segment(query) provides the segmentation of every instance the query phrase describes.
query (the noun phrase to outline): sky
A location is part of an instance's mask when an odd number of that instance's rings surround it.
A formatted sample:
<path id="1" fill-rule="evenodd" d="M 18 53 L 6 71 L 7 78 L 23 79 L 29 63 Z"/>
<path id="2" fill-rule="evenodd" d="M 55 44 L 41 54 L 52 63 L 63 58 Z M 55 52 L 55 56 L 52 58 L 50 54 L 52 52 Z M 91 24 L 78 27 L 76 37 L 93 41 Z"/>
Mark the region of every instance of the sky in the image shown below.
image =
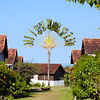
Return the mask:
<path id="1" fill-rule="evenodd" d="M 59 37 L 58 37 L 56 33 L 52 32 L 53 35 L 57 42 L 58 46 L 51 51 L 51 63 L 59 63 L 64 65 L 70 65 L 70 63 L 71 51 L 74 49 L 81 49 L 82 43 L 82 39 L 85 38 L 100 38 L 100 30 L 98 29 L 100 26 L 100 11 L 99 11 L 94 7 L 91 8 L 87 3 L 83 6 L 78 3 L 66 2 L 66 0 L 0 0 L 0 35 L 7 35 L 8 48 L 17 48 L 19 57 L 20 56 L 23 56 L 24 58 L 24 62 L 43 63 L 47 63 L 48 61 L 48 54 L 47 50 L 41 47 L 41 43 L 43 42 L 43 36 L 37 36 L 35 42 L 34 47 L 32 48 L 26 48 L 26 46 L 24 46 L 24 36 L 33 36 L 28 30 L 28 29 L 32 29 L 34 32 L 34 28 L 33 28 L 38 22 L 43 21 L 44 21 L 46 25 L 46 19 L 51 19 L 54 21 L 60 22 L 62 25 L 62 27 L 66 27 L 70 30 L 69 31 L 74 33 L 75 34 L 71 37 L 70 38 L 74 37 L 76 38 L 76 42 L 74 46 L 64 46 L 64 41 Z"/>

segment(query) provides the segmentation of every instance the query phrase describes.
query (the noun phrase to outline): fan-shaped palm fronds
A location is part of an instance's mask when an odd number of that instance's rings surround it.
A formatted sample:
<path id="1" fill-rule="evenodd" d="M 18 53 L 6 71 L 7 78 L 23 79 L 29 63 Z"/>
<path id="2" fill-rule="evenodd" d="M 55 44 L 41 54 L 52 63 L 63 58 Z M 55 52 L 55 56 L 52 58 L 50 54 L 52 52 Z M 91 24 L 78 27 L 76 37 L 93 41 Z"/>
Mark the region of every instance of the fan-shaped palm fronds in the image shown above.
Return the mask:
<path id="1" fill-rule="evenodd" d="M 66 38 L 68 38 L 74 34 L 71 32 L 68 34 L 67 34 L 69 31 L 70 30 L 65 27 L 64 26 L 61 30 L 61 23 L 60 23 L 56 21 L 52 21 L 51 19 L 47 19 L 47 24 L 46 27 L 43 21 L 42 21 L 38 23 L 38 24 L 34 26 L 34 28 L 37 32 L 37 34 L 31 30 L 29 28 L 29 31 L 34 35 L 32 36 L 36 36 L 34 37 L 38 36 L 38 33 L 40 35 L 48 29 L 55 32 L 61 37 L 63 38 L 65 42 L 65 46 L 69 46 L 74 45 L 74 44 L 76 42 L 74 41 L 74 43 L 72 43 L 68 43 L 72 41 L 73 42 L 73 40 L 74 40 L 76 39 L 74 38 L 70 39 L 70 41 L 66 40 Z M 33 37 L 24 36 L 25 39 L 27 39 L 23 42 L 25 42 L 24 45 L 32 45 L 30 44 L 34 45 L 34 42 L 35 38 Z"/>

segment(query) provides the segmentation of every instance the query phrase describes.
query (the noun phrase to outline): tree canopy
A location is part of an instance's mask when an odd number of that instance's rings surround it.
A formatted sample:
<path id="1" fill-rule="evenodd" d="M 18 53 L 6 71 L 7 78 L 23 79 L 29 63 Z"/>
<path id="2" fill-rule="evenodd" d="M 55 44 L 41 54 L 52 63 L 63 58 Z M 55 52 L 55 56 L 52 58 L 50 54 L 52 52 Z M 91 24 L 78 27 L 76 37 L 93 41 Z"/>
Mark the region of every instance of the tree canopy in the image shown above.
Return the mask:
<path id="1" fill-rule="evenodd" d="M 86 98 L 95 98 L 95 100 L 100 100 L 100 53 L 98 52 L 95 53 L 96 56 L 88 55 L 83 55 L 79 61 L 74 65 L 75 69 L 73 72 L 74 79 L 73 90 L 74 95 L 76 95 L 76 97 L 80 100 L 82 100 Z"/>
<path id="2" fill-rule="evenodd" d="M 85 1 L 86 2 L 92 7 L 94 5 L 96 5 L 94 6 L 100 10 L 100 0 L 65 0 L 67 1 L 71 1 L 76 3 L 77 2 L 78 2 L 83 5 L 84 5 Z"/>

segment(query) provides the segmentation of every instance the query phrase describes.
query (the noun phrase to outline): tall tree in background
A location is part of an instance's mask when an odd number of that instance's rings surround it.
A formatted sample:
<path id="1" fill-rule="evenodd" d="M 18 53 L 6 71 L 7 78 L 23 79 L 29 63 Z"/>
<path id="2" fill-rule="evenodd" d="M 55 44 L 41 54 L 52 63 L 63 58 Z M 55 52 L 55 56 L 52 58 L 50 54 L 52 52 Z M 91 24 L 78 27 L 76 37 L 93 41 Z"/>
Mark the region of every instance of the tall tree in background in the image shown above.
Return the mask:
<path id="1" fill-rule="evenodd" d="M 99 11 L 100 9 L 100 0 L 65 0 L 67 1 L 71 1 L 76 3 L 77 2 L 78 2 L 83 5 L 84 5 L 85 1 L 86 2 L 92 7 L 94 4 L 96 8 L 98 8 Z"/>
<path id="2" fill-rule="evenodd" d="M 51 19 L 47 19 L 47 25 L 45 25 L 43 21 L 39 22 L 38 24 L 34 26 L 35 31 L 38 31 L 36 33 L 31 30 L 29 30 L 33 35 L 33 37 L 25 36 L 24 37 L 26 40 L 23 41 L 25 42 L 24 45 L 28 45 L 28 47 L 33 47 L 34 45 L 35 36 L 36 37 L 39 35 L 43 34 L 43 32 L 45 32 L 49 30 L 49 31 L 53 31 L 57 33 L 59 36 L 60 37 L 63 39 L 64 39 L 65 43 L 64 45 L 67 46 L 71 46 L 75 44 L 75 40 L 74 42 L 75 38 L 68 38 L 74 34 L 71 32 L 68 34 L 67 34 L 69 31 L 70 30 L 65 27 L 64 26 L 61 30 L 61 23 L 59 23 L 56 21 L 52 21 Z M 49 56 L 48 57 L 48 62 L 51 62 L 49 60 Z M 48 37 L 48 42 L 50 39 L 50 37 Z M 51 64 L 48 63 L 48 64 L 49 67 L 47 68 L 51 67 L 49 65 Z M 49 55 L 51 55 L 49 53 L 51 52 L 48 52 L 48 56 Z M 48 74 L 49 72 L 49 68 L 48 70 Z"/>

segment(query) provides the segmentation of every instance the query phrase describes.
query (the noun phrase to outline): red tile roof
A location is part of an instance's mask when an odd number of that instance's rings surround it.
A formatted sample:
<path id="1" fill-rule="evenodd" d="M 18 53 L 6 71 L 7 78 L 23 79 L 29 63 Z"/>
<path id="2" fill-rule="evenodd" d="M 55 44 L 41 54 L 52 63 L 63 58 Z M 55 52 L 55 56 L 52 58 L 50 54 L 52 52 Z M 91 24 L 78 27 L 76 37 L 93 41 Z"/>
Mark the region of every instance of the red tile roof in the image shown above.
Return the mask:
<path id="1" fill-rule="evenodd" d="M 18 61 L 23 63 L 23 56 L 18 56 Z"/>
<path id="2" fill-rule="evenodd" d="M 14 64 L 14 63 L 16 59 L 17 53 L 17 49 L 8 49 L 8 58 L 5 59 L 6 63 L 9 64 Z"/>
<path id="3" fill-rule="evenodd" d="M 100 38 L 84 38 L 83 41 L 83 49 L 85 52 L 85 54 L 94 54 L 94 50 L 98 49 L 99 52 L 100 50 Z"/>
<path id="4" fill-rule="evenodd" d="M 48 64 L 38 64 L 37 66 L 39 69 L 38 74 L 47 74 L 48 72 Z M 61 64 L 50 64 L 50 74 L 55 74 L 59 67 L 61 67 L 64 72 L 65 72 L 65 71 Z"/>
<path id="5" fill-rule="evenodd" d="M 7 48 L 7 36 L 5 35 L 0 35 L 0 55 L 4 49 L 4 51 L 5 55 L 3 56 L 8 57 Z"/>
<path id="6" fill-rule="evenodd" d="M 77 62 L 77 60 L 79 60 L 81 56 L 81 50 L 72 50 L 71 60 L 71 64 L 73 64 Z"/>

